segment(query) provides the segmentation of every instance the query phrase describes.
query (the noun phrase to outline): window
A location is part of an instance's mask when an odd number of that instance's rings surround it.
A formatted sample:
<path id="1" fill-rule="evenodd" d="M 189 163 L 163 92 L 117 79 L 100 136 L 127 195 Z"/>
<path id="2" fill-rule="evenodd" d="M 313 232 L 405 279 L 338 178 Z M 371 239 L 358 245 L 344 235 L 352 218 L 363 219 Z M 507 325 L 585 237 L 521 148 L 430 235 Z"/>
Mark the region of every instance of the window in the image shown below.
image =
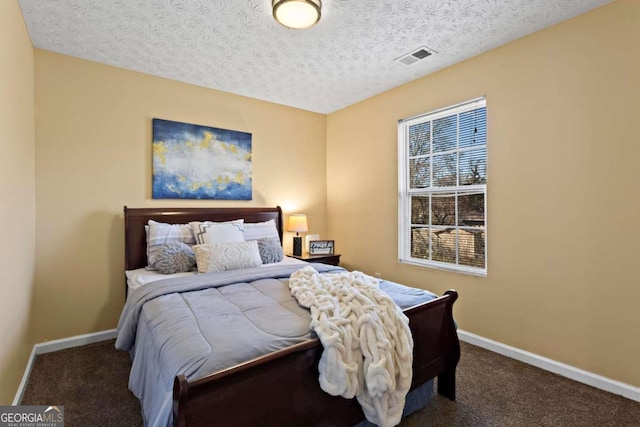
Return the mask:
<path id="1" fill-rule="evenodd" d="M 398 123 L 399 157 L 399 262 L 414 264 L 481 275 L 486 275 L 486 195 L 487 175 L 486 98 L 480 98 L 465 103 L 403 120 Z"/>

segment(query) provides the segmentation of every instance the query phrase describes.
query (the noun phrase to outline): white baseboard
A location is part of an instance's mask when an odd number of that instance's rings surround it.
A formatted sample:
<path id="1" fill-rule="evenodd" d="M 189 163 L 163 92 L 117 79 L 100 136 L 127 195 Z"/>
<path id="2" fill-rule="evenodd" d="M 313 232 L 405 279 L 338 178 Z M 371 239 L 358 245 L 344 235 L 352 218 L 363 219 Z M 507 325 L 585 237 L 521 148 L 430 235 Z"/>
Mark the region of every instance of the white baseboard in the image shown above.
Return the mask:
<path id="1" fill-rule="evenodd" d="M 35 345 L 36 350 L 36 354 L 43 354 L 68 348 L 77 347 L 116 338 L 118 330 L 114 329 L 109 330 L 81 335 L 40 343 Z"/>
<path id="2" fill-rule="evenodd" d="M 36 353 L 36 347 L 34 346 L 31 352 L 21 381 L 13 401 L 12 406 L 20 405 L 26 386 L 28 380 L 32 370 L 35 359 Z"/>
<path id="3" fill-rule="evenodd" d="M 116 338 L 117 334 L 116 328 L 104 331 L 76 336 L 35 344 L 31 352 L 22 380 L 12 403 L 13 407 L 21 403 L 28 380 L 31 373 L 36 355 L 43 354 L 64 349 L 86 345 Z"/>
<path id="4" fill-rule="evenodd" d="M 640 402 L 640 387 L 636 387 L 595 374 L 539 355 L 485 338 L 463 330 L 457 330 L 460 340 L 545 370 L 591 386 L 609 392 L 623 396 L 632 400 Z M 82 346 L 115 338 L 117 334 L 116 329 L 104 331 L 51 341 L 34 345 L 31 353 L 22 379 L 12 405 L 16 406 L 20 404 L 36 355 L 74 347 Z"/>
<path id="5" fill-rule="evenodd" d="M 614 380 L 556 361 L 521 349 L 497 342 L 462 330 L 458 330 L 458 335 L 460 340 L 528 364 L 542 369 L 568 378 L 581 383 L 640 402 L 640 387 L 635 387 L 631 385 Z"/>

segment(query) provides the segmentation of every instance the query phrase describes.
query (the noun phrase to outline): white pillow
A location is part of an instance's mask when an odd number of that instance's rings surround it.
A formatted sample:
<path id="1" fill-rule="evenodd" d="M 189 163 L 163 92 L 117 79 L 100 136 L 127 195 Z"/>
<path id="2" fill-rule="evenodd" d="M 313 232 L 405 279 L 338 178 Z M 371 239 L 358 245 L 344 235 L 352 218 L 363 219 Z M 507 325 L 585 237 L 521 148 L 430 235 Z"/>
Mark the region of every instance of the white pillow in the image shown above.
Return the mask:
<path id="1" fill-rule="evenodd" d="M 203 273 L 250 268 L 260 267 L 262 264 L 257 241 L 241 242 L 235 242 L 209 245 L 207 244 L 192 246 L 195 254 L 198 272 Z"/>
<path id="2" fill-rule="evenodd" d="M 154 247 L 168 243 L 181 242 L 191 246 L 196 243 L 192 229 L 189 224 L 170 224 L 157 222 L 153 220 L 148 220 L 147 231 L 147 263 L 149 268 L 155 268 L 157 251 L 154 251 Z"/>
<path id="3" fill-rule="evenodd" d="M 202 236 L 204 241 L 203 243 L 208 245 L 228 243 L 239 242 L 244 242 L 244 234 L 235 224 L 213 224 L 204 230 L 206 231 Z"/>
<path id="4" fill-rule="evenodd" d="M 254 223 L 244 223 L 244 237 L 246 241 L 253 240 L 257 240 L 261 238 L 277 237 L 279 240 L 279 236 L 274 219 L 269 221 Z"/>
<path id="5" fill-rule="evenodd" d="M 244 241 L 244 220 L 242 219 L 225 222 L 213 222 L 209 221 L 201 222 L 190 222 L 189 224 L 192 228 L 194 237 L 197 244 L 206 244 L 237 242 Z"/>

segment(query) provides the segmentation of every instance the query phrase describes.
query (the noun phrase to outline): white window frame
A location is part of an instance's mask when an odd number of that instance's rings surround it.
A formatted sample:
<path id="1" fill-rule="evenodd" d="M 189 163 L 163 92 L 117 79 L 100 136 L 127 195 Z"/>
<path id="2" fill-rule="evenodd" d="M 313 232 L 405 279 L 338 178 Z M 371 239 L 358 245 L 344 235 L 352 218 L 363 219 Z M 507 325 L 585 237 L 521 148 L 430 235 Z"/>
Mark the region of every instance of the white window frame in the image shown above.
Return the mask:
<path id="1" fill-rule="evenodd" d="M 486 99 L 482 97 L 452 106 L 400 120 L 398 124 L 398 257 L 399 263 L 404 263 L 481 276 L 487 276 L 488 245 L 487 240 L 488 236 L 487 225 L 487 184 L 467 185 L 459 185 L 459 177 L 455 186 L 445 187 L 432 187 L 416 189 L 410 189 L 409 150 L 409 130 L 411 126 L 449 116 L 456 115 L 479 108 L 486 107 Z M 458 264 L 459 253 L 458 246 L 458 236 L 456 232 L 456 263 L 445 262 L 412 257 L 411 248 L 411 232 L 413 224 L 411 222 L 411 196 L 426 196 L 441 193 L 456 193 L 475 192 L 482 192 L 484 196 L 484 268 L 475 267 Z M 457 218 L 458 214 L 457 197 L 456 198 L 455 214 L 456 218 L 454 226 L 442 226 L 443 230 L 448 228 L 463 229 L 466 228 L 458 225 Z M 459 140 L 457 136 L 456 141 L 456 149 L 450 151 L 458 154 L 467 150 L 459 147 Z M 433 168 L 429 171 L 433 177 Z M 461 166 L 457 164 L 458 172 Z M 487 152 L 487 144 L 484 151 Z"/>

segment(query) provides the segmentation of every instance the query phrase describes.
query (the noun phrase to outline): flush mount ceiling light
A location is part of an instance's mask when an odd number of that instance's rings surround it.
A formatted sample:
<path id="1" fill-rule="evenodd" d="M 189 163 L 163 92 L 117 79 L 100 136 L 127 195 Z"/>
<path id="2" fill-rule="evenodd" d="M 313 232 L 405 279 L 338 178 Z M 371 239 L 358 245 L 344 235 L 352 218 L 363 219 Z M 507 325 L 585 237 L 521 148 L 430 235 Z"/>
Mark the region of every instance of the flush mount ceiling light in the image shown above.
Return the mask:
<path id="1" fill-rule="evenodd" d="M 272 0 L 273 16 L 283 26 L 294 29 L 303 29 L 311 27 L 318 22 L 321 16 L 321 0 Z"/>

